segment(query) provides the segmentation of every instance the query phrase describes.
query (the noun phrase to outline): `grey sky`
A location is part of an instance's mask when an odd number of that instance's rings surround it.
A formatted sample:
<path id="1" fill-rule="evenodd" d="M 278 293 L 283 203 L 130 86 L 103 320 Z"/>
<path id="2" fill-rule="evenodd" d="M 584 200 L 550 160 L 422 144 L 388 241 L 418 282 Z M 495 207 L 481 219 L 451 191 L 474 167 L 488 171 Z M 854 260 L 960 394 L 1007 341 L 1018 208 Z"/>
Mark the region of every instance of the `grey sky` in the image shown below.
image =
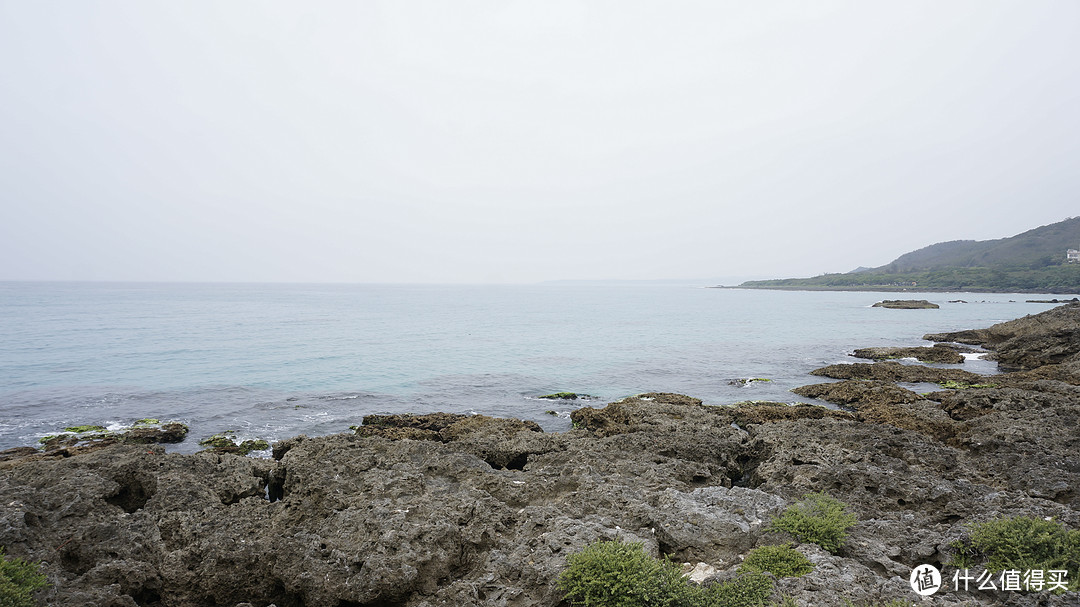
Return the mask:
<path id="1" fill-rule="evenodd" d="M 360 2 L 0 0 L 0 279 L 426 282 L 528 282 L 553 279 L 623 279 L 804 276 L 886 263 L 904 252 L 943 240 L 1000 238 L 1080 213 L 1080 2 L 970 2 L 575 2 L 551 1 Z"/>

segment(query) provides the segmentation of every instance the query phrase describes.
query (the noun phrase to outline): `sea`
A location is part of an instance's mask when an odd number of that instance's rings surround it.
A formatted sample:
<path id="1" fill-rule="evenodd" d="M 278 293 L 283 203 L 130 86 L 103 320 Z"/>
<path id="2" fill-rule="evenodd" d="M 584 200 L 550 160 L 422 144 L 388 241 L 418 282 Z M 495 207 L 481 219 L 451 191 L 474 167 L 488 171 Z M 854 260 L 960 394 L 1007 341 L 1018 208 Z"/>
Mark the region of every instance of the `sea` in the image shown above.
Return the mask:
<path id="1" fill-rule="evenodd" d="M 114 283 L 0 282 L 0 449 L 38 444 L 38 440 L 70 426 L 94 424 L 118 429 L 144 418 L 183 422 L 191 429 L 186 441 L 168 448 L 180 452 L 197 452 L 199 439 L 230 430 L 238 439 L 261 438 L 271 442 L 301 434 L 312 436 L 346 432 L 369 414 L 446 412 L 516 417 L 537 422 L 548 432 L 570 429 L 569 412 L 645 392 L 675 392 L 696 397 L 713 406 L 746 401 L 813 402 L 790 393 L 791 388 L 827 380 L 807 374 L 822 365 L 858 361 L 849 354 L 860 347 L 928 345 L 920 338 L 927 333 L 983 327 L 1054 307 L 1026 300 L 1056 297 L 1027 294 L 812 292 L 733 289 L 693 283 L 587 284 L 568 283 L 492 286 L 424 285 Z M 871 307 L 877 300 L 926 299 L 940 305 L 937 310 L 897 310 Z M 962 367 L 981 373 L 996 373 L 995 365 L 971 355 Z M 587 395 L 575 400 L 547 400 L 539 397 L 560 391 Z"/>

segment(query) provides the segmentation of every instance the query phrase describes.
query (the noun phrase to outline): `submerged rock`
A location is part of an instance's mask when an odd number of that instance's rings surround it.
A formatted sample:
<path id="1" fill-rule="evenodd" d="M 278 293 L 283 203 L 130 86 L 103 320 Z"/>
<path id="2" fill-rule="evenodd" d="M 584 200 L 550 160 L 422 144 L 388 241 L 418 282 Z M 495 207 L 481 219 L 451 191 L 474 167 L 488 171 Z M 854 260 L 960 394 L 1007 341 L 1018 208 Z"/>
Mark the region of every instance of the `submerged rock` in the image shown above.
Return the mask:
<path id="1" fill-rule="evenodd" d="M 762 382 L 767 383 L 773 381 L 766 378 L 736 378 L 734 379 L 728 380 L 728 385 L 736 386 L 741 387 L 745 387 L 757 383 Z"/>
<path id="2" fill-rule="evenodd" d="M 559 400 L 576 400 L 580 398 L 586 399 L 591 398 L 589 395 L 570 392 L 560 392 L 556 393 L 539 396 L 540 399 Z"/>

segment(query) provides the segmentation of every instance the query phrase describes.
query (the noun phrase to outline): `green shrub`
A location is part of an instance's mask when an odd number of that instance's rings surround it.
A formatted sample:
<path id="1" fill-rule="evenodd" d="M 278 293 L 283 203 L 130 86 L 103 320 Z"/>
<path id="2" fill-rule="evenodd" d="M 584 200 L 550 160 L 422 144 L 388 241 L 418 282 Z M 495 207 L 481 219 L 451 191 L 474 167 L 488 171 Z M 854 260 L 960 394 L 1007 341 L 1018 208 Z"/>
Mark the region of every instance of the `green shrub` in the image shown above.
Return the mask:
<path id="1" fill-rule="evenodd" d="M 701 587 L 688 583 L 682 575 L 680 567 L 668 561 L 646 555 L 641 543 L 625 543 L 617 541 L 599 541 L 568 557 L 568 567 L 559 575 L 558 586 L 573 605 L 589 607 L 756 607 L 763 606 L 772 593 L 772 580 L 763 573 L 751 570 L 743 572 L 732 580 Z"/>
<path id="2" fill-rule="evenodd" d="M 559 575 L 558 586 L 573 604 L 588 607 L 644 607 L 648 606 L 677 607 L 685 605 L 691 587 L 683 580 L 679 567 L 668 561 L 655 558 L 646 554 L 641 543 L 625 543 L 617 541 L 599 541 L 568 557 L 568 567 Z"/>
<path id="3" fill-rule="evenodd" d="M 814 543 L 835 554 L 847 539 L 847 530 L 857 522 L 857 518 L 847 511 L 848 505 L 822 492 L 807 494 L 771 522 L 769 530 L 789 533 L 801 541 Z"/>
<path id="4" fill-rule="evenodd" d="M 747 570 L 770 573 L 779 578 L 788 577 L 799 577 L 811 572 L 814 566 L 804 554 L 796 550 L 789 544 L 779 544 L 781 545 L 763 546 L 750 551 L 740 566 L 739 571 Z"/>
<path id="5" fill-rule="evenodd" d="M 954 553 L 950 564 L 959 568 L 968 568 L 976 562 L 985 559 L 985 568 L 995 572 L 1014 570 L 1024 572 L 1030 570 L 1068 570 L 1066 577 L 1070 590 L 1077 590 L 1077 581 L 1080 576 L 1080 530 L 1069 530 L 1057 521 L 1025 516 L 1007 517 L 970 525 L 970 538 L 951 543 Z"/>
<path id="6" fill-rule="evenodd" d="M 32 607 L 36 604 L 32 597 L 33 592 L 47 585 L 46 577 L 39 572 L 37 564 L 28 562 L 20 558 L 9 559 L 4 557 L 4 550 L 0 547 L 0 607 Z"/>
<path id="7" fill-rule="evenodd" d="M 697 587 L 692 588 L 691 599 L 688 605 L 692 607 L 755 607 L 764 606 L 772 593 L 773 587 L 772 580 L 761 572 L 755 571 L 746 571 L 730 581 L 712 584 L 703 588 Z"/>

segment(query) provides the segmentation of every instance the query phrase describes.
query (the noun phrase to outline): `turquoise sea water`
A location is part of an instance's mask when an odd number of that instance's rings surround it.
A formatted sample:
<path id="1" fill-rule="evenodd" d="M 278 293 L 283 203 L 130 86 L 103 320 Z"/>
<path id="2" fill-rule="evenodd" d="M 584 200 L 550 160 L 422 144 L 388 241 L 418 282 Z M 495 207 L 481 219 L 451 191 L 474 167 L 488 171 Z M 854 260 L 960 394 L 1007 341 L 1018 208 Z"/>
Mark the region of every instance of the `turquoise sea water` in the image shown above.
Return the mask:
<path id="1" fill-rule="evenodd" d="M 184 421 L 193 432 L 177 451 L 197 451 L 197 439 L 225 430 L 275 440 L 303 433 L 314 435 L 345 431 L 367 414 L 381 412 L 473 412 L 535 420 L 550 431 L 568 428 L 567 411 L 647 391 L 681 392 L 717 405 L 746 400 L 800 401 L 789 389 L 822 380 L 806 373 L 825 364 L 856 361 L 846 354 L 861 346 L 920 345 L 924 333 L 982 327 L 1053 307 L 1024 301 L 1054 297 L 1004 294 L 904 294 L 764 291 L 704 288 L 700 285 L 383 286 L 367 285 L 0 283 L 0 449 L 35 444 L 38 438 L 74 424 L 123 425 L 144 417 Z M 943 306 L 938 310 L 890 310 L 869 307 L 878 300 L 895 297 L 928 299 Z M 594 395 L 594 401 L 556 402 L 535 398 L 559 390 Z M 965 366 L 978 372 L 993 372 L 991 363 L 970 360 Z M 739 387 L 729 381 L 750 376 L 772 379 Z"/>

